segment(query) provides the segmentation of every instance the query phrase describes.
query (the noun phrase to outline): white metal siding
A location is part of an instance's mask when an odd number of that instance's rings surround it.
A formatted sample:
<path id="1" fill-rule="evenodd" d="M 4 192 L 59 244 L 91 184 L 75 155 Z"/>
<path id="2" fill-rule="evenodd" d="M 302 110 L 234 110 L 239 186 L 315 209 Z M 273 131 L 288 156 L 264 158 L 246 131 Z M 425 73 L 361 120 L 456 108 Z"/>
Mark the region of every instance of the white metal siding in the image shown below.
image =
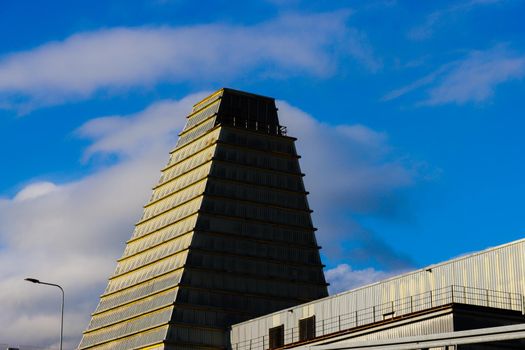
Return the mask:
<path id="1" fill-rule="evenodd" d="M 328 319 L 384 303 L 454 285 L 479 288 L 525 295 L 525 238 L 511 243 L 434 265 L 349 291 L 345 292 L 248 321 L 232 326 L 231 337 L 231 344 L 247 341 L 267 335 L 268 329 L 283 323 L 286 329 L 297 327 L 299 319 L 315 314 L 317 320 Z"/>

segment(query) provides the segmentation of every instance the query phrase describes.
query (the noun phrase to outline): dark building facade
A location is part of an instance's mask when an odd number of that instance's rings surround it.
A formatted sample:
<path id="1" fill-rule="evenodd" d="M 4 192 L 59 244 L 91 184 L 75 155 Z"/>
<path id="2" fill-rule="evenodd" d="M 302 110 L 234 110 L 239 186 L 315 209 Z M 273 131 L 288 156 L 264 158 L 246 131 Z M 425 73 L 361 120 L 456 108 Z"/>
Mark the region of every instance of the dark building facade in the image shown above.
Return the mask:
<path id="1" fill-rule="evenodd" d="M 327 296 L 327 286 L 311 219 L 311 215 L 293 138 L 286 135 L 286 129 L 280 125 L 274 99 L 229 89 L 221 89 L 195 105 L 173 151 L 134 231 L 83 336 L 79 349 L 223 349 L 229 346 L 228 326 L 236 323 Z"/>

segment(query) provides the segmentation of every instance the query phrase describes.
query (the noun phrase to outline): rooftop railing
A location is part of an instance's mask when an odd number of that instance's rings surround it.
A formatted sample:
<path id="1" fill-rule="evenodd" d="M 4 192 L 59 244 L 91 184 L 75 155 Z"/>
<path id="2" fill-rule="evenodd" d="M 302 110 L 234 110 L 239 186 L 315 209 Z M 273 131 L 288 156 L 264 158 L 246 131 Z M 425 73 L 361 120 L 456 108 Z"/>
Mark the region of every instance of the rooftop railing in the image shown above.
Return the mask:
<path id="1" fill-rule="evenodd" d="M 455 303 L 524 312 L 524 298 L 521 294 L 469 287 L 452 285 L 450 286 L 403 298 L 366 308 L 360 309 L 347 313 L 324 319 L 316 319 L 314 337 L 316 338 L 351 330 L 351 329 L 375 323 L 388 321 L 403 316 Z M 232 344 L 232 350 L 265 350 L 269 348 L 269 334 Z M 284 329 L 284 346 L 299 342 L 299 326 Z"/>
<path id="2" fill-rule="evenodd" d="M 287 136 L 287 129 L 285 126 L 274 124 L 268 124 L 243 118 L 221 116 L 220 123 L 224 125 L 228 125 L 249 130 L 260 132 L 271 135 L 276 135 Z"/>

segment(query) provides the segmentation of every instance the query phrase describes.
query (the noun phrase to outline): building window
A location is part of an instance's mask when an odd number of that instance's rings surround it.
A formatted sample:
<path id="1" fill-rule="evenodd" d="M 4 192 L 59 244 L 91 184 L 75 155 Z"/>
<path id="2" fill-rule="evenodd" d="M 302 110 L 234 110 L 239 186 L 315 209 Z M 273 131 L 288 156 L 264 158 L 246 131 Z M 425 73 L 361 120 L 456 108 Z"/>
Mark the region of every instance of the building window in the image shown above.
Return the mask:
<path id="1" fill-rule="evenodd" d="M 279 348 L 284 346 L 284 325 L 279 325 L 281 326 L 274 327 L 269 329 L 269 348 L 272 349 Z"/>
<path id="2" fill-rule="evenodd" d="M 299 341 L 304 341 L 312 339 L 316 338 L 315 337 L 315 315 L 310 317 L 299 320 Z"/>

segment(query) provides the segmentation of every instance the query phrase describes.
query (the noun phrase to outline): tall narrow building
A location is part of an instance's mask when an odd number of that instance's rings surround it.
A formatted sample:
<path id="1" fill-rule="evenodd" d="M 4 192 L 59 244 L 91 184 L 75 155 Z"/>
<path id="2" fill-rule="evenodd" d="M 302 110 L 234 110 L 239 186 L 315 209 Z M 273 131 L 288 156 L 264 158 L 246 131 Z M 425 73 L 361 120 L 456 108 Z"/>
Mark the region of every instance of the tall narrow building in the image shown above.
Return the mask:
<path id="1" fill-rule="evenodd" d="M 286 135 L 286 130 L 279 123 L 274 99 L 229 89 L 221 89 L 195 105 L 173 151 L 134 231 L 83 336 L 79 349 L 228 349 L 228 327 L 232 324 L 295 305 L 327 296 L 327 288 L 303 182 L 293 138 Z"/>

